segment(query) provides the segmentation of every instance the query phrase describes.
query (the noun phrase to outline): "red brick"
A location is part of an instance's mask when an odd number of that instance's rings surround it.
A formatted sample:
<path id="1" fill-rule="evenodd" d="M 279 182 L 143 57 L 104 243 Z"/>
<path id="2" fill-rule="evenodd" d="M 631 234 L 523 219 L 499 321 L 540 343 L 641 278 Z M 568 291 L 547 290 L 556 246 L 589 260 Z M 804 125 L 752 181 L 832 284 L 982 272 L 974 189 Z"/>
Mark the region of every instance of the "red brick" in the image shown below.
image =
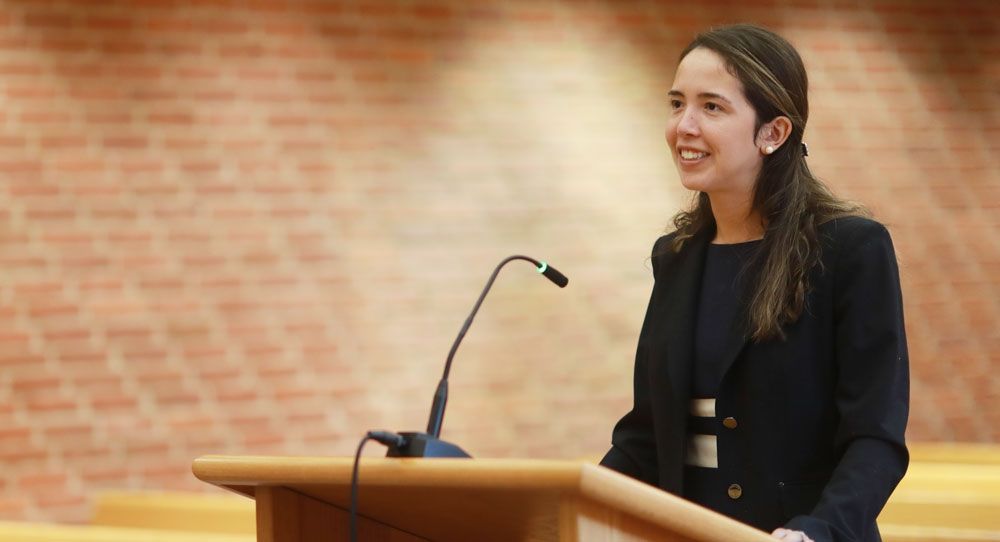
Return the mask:
<path id="1" fill-rule="evenodd" d="M 43 167 L 42 163 L 36 161 L 23 160 L 19 161 L 0 161 L 0 173 L 38 173 L 42 171 Z"/>
<path id="2" fill-rule="evenodd" d="M 0 148 L 14 149 L 23 148 L 26 146 L 27 140 L 24 136 L 20 136 L 0 135 Z"/>
<path id="3" fill-rule="evenodd" d="M 312 122 L 312 118 L 303 115 L 301 116 L 283 115 L 281 116 L 273 116 L 267 120 L 271 126 L 278 127 L 304 127 L 308 125 Z"/>
<path id="4" fill-rule="evenodd" d="M 27 402 L 27 407 L 30 411 L 39 412 L 64 411 L 71 411 L 76 410 L 77 406 L 74 400 L 62 398 L 36 398 Z"/>
<path id="5" fill-rule="evenodd" d="M 0 367 L 11 368 L 9 367 L 19 366 L 36 367 L 44 364 L 45 360 L 42 356 L 29 354 L 19 355 L 4 355 L 0 355 Z"/>
<path id="6" fill-rule="evenodd" d="M 381 17 L 393 16 L 401 12 L 402 8 L 399 6 L 383 2 L 371 1 L 366 2 L 361 2 L 356 5 L 356 8 L 359 13 L 366 16 Z"/>
<path id="7" fill-rule="evenodd" d="M 68 221 L 76 218 L 78 213 L 73 209 L 63 209 L 56 208 L 52 209 L 45 209 L 29 210 L 26 214 L 27 217 L 32 220 L 43 221 L 52 221 L 59 222 Z"/>
<path id="8" fill-rule="evenodd" d="M 122 172 L 130 174 L 147 173 L 145 174 L 162 172 L 165 166 L 161 161 L 151 160 L 146 160 L 144 161 L 126 161 L 122 163 Z"/>
<path id="9" fill-rule="evenodd" d="M 111 486 L 116 485 L 124 485 L 124 483 L 129 477 L 129 473 L 128 469 L 121 467 L 109 467 L 103 468 L 100 467 L 96 468 L 88 468 L 81 473 L 81 478 L 87 485 L 92 487 L 94 484 L 98 484 Z"/>
<path id="10" fill-rule="evenodd" d="M 13 196 L 53 196 L 59 194 L 61 191 L 58 185 L 54 185 L 42 183 L 36 181 L 22 182 L 16 180 L 7 184 L 7 191 Z"/>
<path id="11" fill-rule="evenodd" d="M 266 53 L 265 47 L 257 43 L 248 43 L 240 45 L 229 45 L 220 47 L 219 52 L 222 59 L 244 58 L 250 58 L 254 59 L 263 57 Z M 246 77 L 246 71 L 240 74 L 241 77 Z"/>
<path id="12" fill-rule="evenodd" d="M 361 28 L 357 25 L 344 23 L 328 23 L 320 26 L 319 31 L 322 35 L 335 38 L 355 38 L 361 36 L 362 34 Z"/>
<path id="13" fill-rule="evenodd" d="M 202 55 L 204 51 L 204 47 L 198 43 L 167 43 L 163 44 L 150 45 L 150 50 L 165 56 L 173 57 L 185 55 L 198 56 Z"/>
<path id="14" fill-rule="evenodd" d="M 119 137 L 108 137 L 103 140 L 104 147 L 111 149 L 142 149 L 148 147 L 149 143 L 148 137 L 142 136 Z"/>
<path id="15" fill-rule="evenodd" d="M 301 37 L 307 32 L 308 27 L 304 24 L 296 22 L 277 21 L 265 22 L 261 25 L 261 29 L 264 33 L 269 34 L 292 38 Z"/>
<path id="16" fill-rule="evenodd" d="M 191 125 L 194 121 L 194 117 L 189 113 L 155 113 L 148 116 L 149 123 L 156 124 L 185 125 Z"/>
<path id="17" fill-rule="evenodd" d="M 123 17 L 89 17 L 85 23 L 86 28 L 98 30 L 105 30 L 124 31 L 131 30 L 136 26 L 134 19 Z"/>
<path id="18" fill-rule="evenodd" d="M 119 184 L 96 184 L 80 184 L 73 187 L 72 192 L 75 196 L 119 196 L 124 192 Z M 105 164 L 102 162 L 91 164 L 93 171 L 101 171 L 105 169 Z M 94 217 L 102 217 L 102 211 L 95 211 Z"/>
<path id="19" fill-rule="evenodd" d="M 274 432 L 262 431 L 256 431 L 251 434 L 247 435 L 243 438 L 243 444 L 248 447 L 254 447 L 271 446 L 283 444 L 286 438 L 283 432 L 273 431 Z"/>
<path id="20" fill-rule="evenodd" d="M 119 41 L 108 41 L 101 43 L 98 47 L 101 54 L 110 55 L 144 55 L 148 52 L 148 48 L 146 44 L 140 41 Z"/>
<path id="21" fill-rule="evenodd" d="M 66 78 L 77 78 L 94 79 L 102 76 L 105 72 L 104 66 L 100 64 L 83 64 L 76 61 L 64 64 L 60 62 L 55 65 L 52 69 L 54 75 Z"/>
<path id="22" fill-rule="evenodd" d="M 23 19 L 24 25 L 29 28 L 43 28 L 68 29 L 78 24 L 78 20 L 73 15 L 53 14 L 26 14 Z"/>
<path id="23" fill-rule="evenodd" d="M 50 376 L 36 377 L 26 378 L 14 378 L 11 383 L 12 392 L 19 393 L 42 390 L 51 392 L 53 388 L 58 388 L 62 381 L 59 377 Z"/>
<path id="24" fill-rule="evenodd" d="M 28 64 L 7 63 L 3 64 L 0 64 L 0 76 L 36 76 L 42 73 L 41 67 L 35 64 Z"/>
<path id="25" fill-rule="evenodd" d="M 22 51 L 28 47 L 28 39 L 23 36 L 15 36 L 7 35 L 5 36 L 0 36 L 0 50 L 17 51 Z"/>
<path id="26" fill-rule="evenodd" d="M 181 166 L 182 170 L 188 173 L 194 174 L 213 173 L 218 171 L 222 166 L 217 162 L 211 161 L 202 161 L 200 162 L 193 162 L 183 163 Z"/>
<path id="27" fill-rule="evenodd" d="M 14 468 L 25 469 L 26 472 L 30 472 L 45 461 L 48 455 L 44 449 L 36 447 L 32 445 L 20 446 L 13 450 L 5 450 L 0 447 L 0 461 L 3 461 L 7 468 Z"/>
<path id="28" fill-rule="evenodd" d="M 54 111 L 30 111 L 19 114 L 19 121 L 26 124 L 51 124 L 55 123 L 62 124 L 70 124 L 72 117 L 70 113 Z"/>
<path id="29" fill-rule="evenodd" d="M 59 95 L 59 91 L 55 88 L 45 86 L 41 87 L 35 86 L 20 86 L 6 89 L 6 93 L 9 98 L 19 100 L 31 100 L 35 99 L 46 100 L 51 100 L 55 98 Z"/>
<path id="30" fill-rule="evenodd" d="M 109 102 L 122 99 L 123 95 L 120 89 L 112 88 L 73 88 L 68 91 L 69 97 L 75 100 L 92 101 L 100 101 Z"/>
<path id="31" fill-rule="evenodd" d="M 19 476 L 17 480 L 17 485 L 20 489 L 29 490 L 37 488 L 65 487 L 69 479 L 66 474 L 49 472 L 36 473 Z"/>
<path id="32" fill-rule="evenodd" d="M 300 81 L 305 82 L 322 82 L 327 83 L 335 81 L 340 78 L 337 71 L 332 69 L 308 69 L 295 72 L 295 78 Z"/>
<path id="33" fill-rule="evenodd" d="M 52 439 L 69 439 L 75 442 L 80 442 L 89 439 L 93 432 L 92 428 L 87 425 L 63 425 L 59 426 L 49 427 L 44 429 L 43 434 L 50 443 Z"/>
<path id="34" fill-rule="evenodd" d="M 29 441 L 32 432 L 29 427 L 5 427 L 0 430 L 0 446 L 6 446 L 11 443 L 25 443 Z"/>
<path id="35" fill-rule="evenodd" d="M 83 509 L 88 503 L 88 499 L 83 495 L 66 492 L 56 491 L 52 493 L 45 493 L 38 497 L 37 501 L 39 505 L 44 508 L 64 508 L 77 507 L 82 509 L 75 512 L 78 517 L 88 512 Z"/>
<path id="36" fill-rule="evenodd" d="M 154 66 L 136 65 L 118 67 L 115 71 L 114 75 L 126 80 L 131 80 L 148 81 L 162 78 L 162 69 Z M 133 97 L 142 100 L 151 100 L 160 99 L 164 96 L 174 97 L 175 94 L 167 92 L 136 92 Z"/>
<path id="37" fill-rule="evenodd" d="M 91 113 L 86 115 L 85 120 L 87 124 L 128 124 L 132 122 L 132 114 L 125 112 L 104 112 L 102 113 Z M 109 139 L 114 142 L 118 142 L 123 140 L 122 138 L 114 137 Z M 136 138 L 130 138 L 133 140 Z"/>
<path id="38" fill-rule="evenodd" d="M 28 506 L 29 498 L 22 496 L 10 497 L 4 496 L 0 496 L 0 516 L 8 520 L 12 520 L 23 521 L 28 519 Z"/>

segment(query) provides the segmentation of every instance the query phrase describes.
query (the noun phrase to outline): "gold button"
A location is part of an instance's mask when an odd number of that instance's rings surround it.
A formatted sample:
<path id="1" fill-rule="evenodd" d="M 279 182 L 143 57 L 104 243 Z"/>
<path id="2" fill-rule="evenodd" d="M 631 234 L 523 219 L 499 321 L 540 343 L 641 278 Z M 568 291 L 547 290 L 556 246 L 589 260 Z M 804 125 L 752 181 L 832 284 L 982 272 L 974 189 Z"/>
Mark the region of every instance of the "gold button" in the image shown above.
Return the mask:
<path id="1" fill-rule="evenodd" d="M 742 487 L 738 484 L 731 484 L 728 488 L 728 495 L 730 498 L 735 500 L 740 498 L 742 494 Z"/>
<path id="2" fill-rule="evenodd" d="M 737 420 L 732 417 L 726 417 L 722 422 L 724 426 L 729 429 L 735 429 L 738 425 Z"/>

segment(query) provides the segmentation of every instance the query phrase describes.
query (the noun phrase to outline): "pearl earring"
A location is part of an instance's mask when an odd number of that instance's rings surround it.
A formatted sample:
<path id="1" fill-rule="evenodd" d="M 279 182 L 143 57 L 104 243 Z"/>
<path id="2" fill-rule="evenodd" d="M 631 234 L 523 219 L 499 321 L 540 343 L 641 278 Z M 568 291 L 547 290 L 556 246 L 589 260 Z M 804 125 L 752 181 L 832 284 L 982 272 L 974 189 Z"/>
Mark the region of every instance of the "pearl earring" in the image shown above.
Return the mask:
<path id="1" fill-rule="evenodd" d="M 774 148 L 773 146 L 769 145 L 765 147 L 764 152 L 769 155 L 773 153 L 775 149 Z"/>

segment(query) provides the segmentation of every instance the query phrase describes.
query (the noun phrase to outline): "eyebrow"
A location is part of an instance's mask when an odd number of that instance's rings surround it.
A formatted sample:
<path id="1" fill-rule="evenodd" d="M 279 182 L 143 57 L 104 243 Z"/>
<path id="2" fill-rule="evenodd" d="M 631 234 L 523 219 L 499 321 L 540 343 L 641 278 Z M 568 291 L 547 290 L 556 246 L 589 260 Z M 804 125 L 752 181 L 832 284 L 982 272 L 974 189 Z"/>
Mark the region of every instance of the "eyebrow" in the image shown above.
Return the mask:
<path id="1" fill-rule="evenodd" d="M 697 95 L 698 98 L 707 99 L 718 99 L 723 101 L 731 105 L 733 104 L 729 99 L 722 95 L 717 93 L 711 92 L 702 92 Z M 668 96 L 675 96 L 684 97 L 684 95 L 680 90 L 673 90 L 668 91 Z"/>

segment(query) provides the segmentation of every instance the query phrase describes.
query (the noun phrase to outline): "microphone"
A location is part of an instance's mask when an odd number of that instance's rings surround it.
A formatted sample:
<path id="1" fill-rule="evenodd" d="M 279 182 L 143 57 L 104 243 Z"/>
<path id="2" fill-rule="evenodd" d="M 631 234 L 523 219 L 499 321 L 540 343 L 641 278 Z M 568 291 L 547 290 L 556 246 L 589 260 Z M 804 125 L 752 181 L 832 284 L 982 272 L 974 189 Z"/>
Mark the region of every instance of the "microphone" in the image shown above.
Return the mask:
<path id="1" fill-rule="evenodd" d="M 497 265 L 470 313 L 459 332 L 448 354 L 442 378 L 439 382 L 432 403 L 427 429 L 425 433 L 409 432 L 400 433 L 404 440 L 401 444 L 389 446 L 388 457 L 471 457 L 466 452 L 456 445 L 440 440 L 440 435 L 448 394 L 448 379 L 454 356 L 460 344 L 485 298 L 502 268 L 511 261 L 516 260 L 528 261 L 536 266 L 536 271 L 561 288 L 568 284 L 568 278 L 556 269 L 545 262 L 521 255 L 514 255 L 506 258 Z"/>
<path id="2" fill-rule="evenodd" d="M 542 274 L 555 284 L 561 288 L 564 288 L 568 283 L 568 278 L 556 269 L 550 266 L 545 262 L 535 262 L 530 260 L 538 266 L 537 271 Z"/>

